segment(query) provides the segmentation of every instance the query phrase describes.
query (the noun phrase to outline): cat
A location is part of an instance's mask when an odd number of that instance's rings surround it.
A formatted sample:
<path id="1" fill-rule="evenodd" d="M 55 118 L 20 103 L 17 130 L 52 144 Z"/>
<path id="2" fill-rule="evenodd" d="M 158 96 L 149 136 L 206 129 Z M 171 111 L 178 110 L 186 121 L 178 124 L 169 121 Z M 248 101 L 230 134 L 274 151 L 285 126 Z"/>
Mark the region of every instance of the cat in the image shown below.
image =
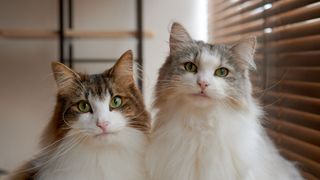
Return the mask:
<path id="1" fill-rule="evenodd" d="M 42 142 L 44 149 L 36 158 L 27 163 L 21 168 L 17 170 L 11 179 L 16 179 L 65 180 L 86 180 L 90 179 L 99 180 L 143 180 L 146 178 L 145 163 L 145 148 L 150 128 L 150 117 L 145 108 L 142 96 L 140 92 L 135 84 L 133 76 L 133 62 L 131 49 L 123 54 L 113 67 L 100 74 L 89 75 L 75 72 L 59 62 L 52 62 L 52 68 L 58 88 L 57 101 L 52 119 L 45 130 Z"/>
<path id="2" fill-rule="evenodd" d="M 210 44 L 199 41 L 193 40 L 184 27 L 176 22 L 172 24 L 170 36 L 170 53 L 164 64 L 160 69 L 155 91 L 154 109 L 156 109 L 155 120 L 152 130 L 146 157 L 146 161 L 148 172 L 152 180 L 302 180 L 301 176 L 295 166 L 280 156 L 274 145 L 267 135 L 261 124 L 261 119 L 263 115 L 261 108 L 251 94 L 251 84 L 249 78 L 249 70 L 255 67 L 253 59 L 256 41 L 254 37 L 249 37 L 233 44 Z"/>

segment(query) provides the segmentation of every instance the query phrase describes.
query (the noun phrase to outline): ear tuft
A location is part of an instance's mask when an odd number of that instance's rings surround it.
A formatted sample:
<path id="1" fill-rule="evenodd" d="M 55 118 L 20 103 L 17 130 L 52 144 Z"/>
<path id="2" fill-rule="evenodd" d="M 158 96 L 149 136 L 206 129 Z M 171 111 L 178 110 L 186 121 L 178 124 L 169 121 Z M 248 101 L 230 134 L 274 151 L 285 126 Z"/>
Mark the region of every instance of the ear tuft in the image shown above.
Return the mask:
<path id="1" fill-rule="evenodd" d="M 61 63 L 57 62 L 53 62 L 52 61 L 51 66 L 54 76 L 55 80 L 59 89 L 63 89 L 67 87 L 72 84 L 72 82 L 76 79 L 80 79 L 80 76 L 72 70 L 65 65 Z"/>
<path id="2" fill-rule="evenodd" d="M 170 53 L 174 53 L 176 50 L 185 45 L 185 43 L 191 42 L 193 41 L 191 37 L 185 28 L 180 24 L 176 22 L 174 22 L 171 27 L 170 38 L 169 42 L 170 46 Z"/>
<path id="3" fill-rule="evenodd" d="M 231 46 L 231 49 L 234 54 L 243 61 L 251 67 L 251 68 L 256 69 L 256 66 L 254 60 L 254 56 L 256 43 L 256 39 L 254 36 L 250 36 L 235 43 Z"/>
<path id="4" fill-rule="evenodd" d="M 127 77 L 133 78 L 133 55 L 132 50 L 127 50 L 126 52 L 122 54 L 120 58 L 118 59 L 116 63 L 111 69 L 111 72 L 116 78 L 123 77 L 129 78 Z"/>

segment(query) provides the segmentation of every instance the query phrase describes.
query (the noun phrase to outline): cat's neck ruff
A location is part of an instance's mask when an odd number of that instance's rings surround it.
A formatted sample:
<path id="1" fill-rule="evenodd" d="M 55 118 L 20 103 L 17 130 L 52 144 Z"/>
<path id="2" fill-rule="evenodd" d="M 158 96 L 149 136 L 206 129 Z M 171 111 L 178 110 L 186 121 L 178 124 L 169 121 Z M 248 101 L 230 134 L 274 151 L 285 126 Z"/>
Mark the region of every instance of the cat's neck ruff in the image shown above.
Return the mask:
<path id="1" fill-rule="evenodd" d="M 266 180 L 273 179 L 282 180 L 301 179 L 294 167 L 283 159 L 277 152 L 272 143 L 266 135 L 260 121 L 261 112 L 258 106 L 252 101 L 247 108 L 237 110 L 223 106 L 210 109 L 205 112 L 200 112 L 202 110 L 192 111 L 192 108 L 181 105 L 180 107 L 173 103 L 160 107 L 156 117 L 156 126 L 152 135 L 152 140 L 147 153 L 148 171 L 153 180 L 161 180 L 165 179 L 172 180 L 204 180 L 211 179 L 242 180 Z"/>
<path id="2" fill-rule="evenodd" d="M 167 103 L 163 103 L 158 109 L 157 118 L 156 123 L 160 125 L 170 124 L 170 126 L 175 124 L 179 126 L 187 127 L 187 128 L 195 130 L 216 129 L 217 125 L 220 128 L 226 127 L 226 129 L 233 124 L 239 126 L 239 128 L 247 126 L 257 125 L 260 124 L 259 119 L 262 113 L 257 104 L 253 100 L 249 100 L 244 106 L 240 107 L 234 107 L 226 105 L 220 104 L 211 104 L 213 105 L 203 107 L 192 104 L 178 100 L 173 102 Z"/>
<path id="3" fill-rule="evenodd" d="M 256 148 L 259 131 L 261 131 L 260 125 L 257 121 L 257 113 L 245 109 L 237 111 L 230 108 L 223 107 L 193 108 L 187 105 L 182 105 L 178 106 L 174 103 L 160 107 L 156 117 L 157 126 L 152 135 L 153 140 L 149 150 L 147 157 L 151 159 L 149 165 L 149 172 L 152 176 L 153 180 L 168 179 L 184 180 L 185 179 L 209 179 L 209 177 L 220 179 L 242 179 L 239 177 L 247 177 L 247 174 L 240 174 L 246 171 L 250 163 L 238 157 L 248 157 L 247 152 L 253 152 L 252 148 Z M 167 170 L 166 167 L 171 163 L 177 165 L 175 170 Z M 210 167 L 216 167 L 212 169 L 206 169 Z M 154 159 L 158 156 L 161 156 L 156 160 Z M 200 170 L 197 166 L 201 167 Z"/>
<path id="4" fill-rule="evenodd" d="M 76 143 L 77 140 L 70 138 L 63 141 L 53 153 L 49 155 L 46 159 L 47 162 L 39 162 L 39 165 L 43 164 L 39 172 L 36 177 L 36 179 L 56 180 L 61 179 L 69 180 L 74 179 L 84 180 L 85 179 L 112 179 L 135 180 L 139 180 L 144 179 L 145 173 L 143 167 L 143 154 L 146 141 L 145 136 L 142 132 L 128 128 L 113 137 L 112 141 L 100 146 L 96 146 L 96 144 L 89 141 L 93 140 L 86 140 Z"/>

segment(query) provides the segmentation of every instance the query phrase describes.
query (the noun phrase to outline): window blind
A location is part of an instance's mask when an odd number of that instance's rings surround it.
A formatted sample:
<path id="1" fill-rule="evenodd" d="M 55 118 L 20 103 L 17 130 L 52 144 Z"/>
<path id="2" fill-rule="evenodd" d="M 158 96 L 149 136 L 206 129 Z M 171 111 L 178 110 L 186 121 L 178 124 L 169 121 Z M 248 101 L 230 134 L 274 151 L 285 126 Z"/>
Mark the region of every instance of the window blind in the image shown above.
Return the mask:
<path id="1" fill-rule="evenodd" d="M 255 59 L 257 66 L 257 71 L 251 73 L 251 78 L 254 88 L 254 94 L 263 104 L 266 114 L 266 119 L 264 125 L 267 130 L 269 135 L 274 141 L 282 155 L 288 159 L 296 162 L 304 177 L 309 180 L 320 180 L 320 0 L 209 0 L 209 41 L 212 43 L 230 43 L 246 37 L 252 35 L 256 36 L 258 41 Z"/>

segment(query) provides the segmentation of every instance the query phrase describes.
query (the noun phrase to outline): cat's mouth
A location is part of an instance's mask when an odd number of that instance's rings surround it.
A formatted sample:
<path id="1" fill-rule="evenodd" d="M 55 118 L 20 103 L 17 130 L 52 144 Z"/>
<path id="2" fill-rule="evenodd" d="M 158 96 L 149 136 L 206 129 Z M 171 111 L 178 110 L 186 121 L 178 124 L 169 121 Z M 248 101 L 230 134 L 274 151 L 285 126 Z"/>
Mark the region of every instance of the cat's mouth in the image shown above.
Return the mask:
<path id="1" fill-rule="evenodd" d="M 195 97 L 206 98 L 211 98 L 204 92 L 202 91 L 198 93 L 194 93 L 191 95 Z"/>
<path id="2" fill-rule="evenodd" d="M 110 132 L 104 132 L 97 134 L 94 136 L 95 138 L 106 137 L 110 135 L 116 134 L 114 133 L 116 132 L 112 132 L 108 131 Z"/>

